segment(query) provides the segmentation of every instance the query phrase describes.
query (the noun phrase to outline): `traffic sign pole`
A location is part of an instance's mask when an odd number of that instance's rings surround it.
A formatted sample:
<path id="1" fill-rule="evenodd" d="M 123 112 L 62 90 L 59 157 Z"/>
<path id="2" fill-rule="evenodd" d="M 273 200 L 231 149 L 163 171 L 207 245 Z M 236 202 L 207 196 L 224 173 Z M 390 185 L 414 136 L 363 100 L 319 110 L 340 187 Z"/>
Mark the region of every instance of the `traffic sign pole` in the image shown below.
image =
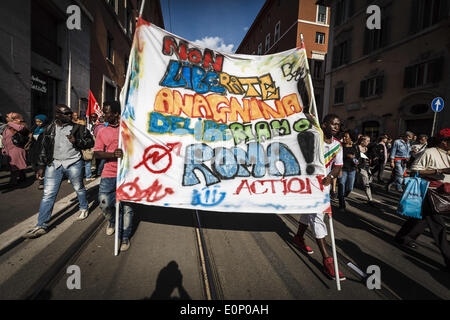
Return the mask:
<path id="1" fill-rule="evenodd" d="M 434 116 L 433 121 L 431 136 L 434 136 L 435 129 L 437 117 L 437 113 L 443 110 L 444 106 L 444 101 L 441 97 L 437 97 L 433 99 L 431 103 L 431 107 L 434 112 Z"/>
<path id="2" fill-rule="evenodd" d="M 434 112 L 434 115 L 432 128 L 431 137 L 435 136 L 434 135 L 435 127 L 437 116 L 437 112 Z"/>

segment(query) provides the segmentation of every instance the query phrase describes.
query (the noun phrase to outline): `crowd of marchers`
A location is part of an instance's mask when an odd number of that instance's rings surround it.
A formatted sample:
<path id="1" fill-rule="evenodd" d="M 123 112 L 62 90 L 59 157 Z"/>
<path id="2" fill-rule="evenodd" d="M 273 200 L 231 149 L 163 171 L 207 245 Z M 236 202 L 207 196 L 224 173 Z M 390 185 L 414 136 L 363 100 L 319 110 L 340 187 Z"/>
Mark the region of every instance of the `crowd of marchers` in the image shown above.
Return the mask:
<path id="1" fill-rule="evenodd" d="M 5 119 L 1 119 L 0 130 L 2 155 L 1 162 L 10 172 L 10 179 L 9 184 L 13 188 L 26 180 L 25 170 L 31 165 L 38 183 L 38 188 L 43 189 L 43 193 L 36 226 L 23 235 L 24 238 L 38 238 L 48 232 L 54 204 L 62 182 L 65 178 L 70 183 L 77 195 L 80 210 L 77 220 L 84 220 L 89 216 L 89 209 L 85 181 L 90 182 L 101 176 L 98 195 L 99 205 L 105 217 L 108 221 L 106 233 L 111 236 L 116 230 L 115 223 L 117 160 L 123 156 L 122 150 L 118 148 L 119 141 L 120 105 L 117 101 L 103 103 L 103 115 L 99 118 L 97 114 L 92 114 L 87 121 L 79 119 L 79 114 L 74 112 L 67 106 L 62 104 L 55 106 L 55 121 L 48 121 L 47 115 L 37 115 L 31 128 L 26 124 L 22 115 L 14 112 L 7 114 Z M 121 241 L 120 250 L 125 252 L 130 246 L 130 241 L 133 211 L 129 205 L 121 203 L 119 213 L 119 237 Z"/>
<path id="2" fill-rule="evenodd" d="M 0 119 L 0 132 L 1 162 L 10 172 L 10 184 L 12 188 L 26 180 L 25 169 L 31 166 L 38 181 L 38 188 L 43 190 L 37 225 L 25 234 L 24 238 L 37 238 L 48 232 L 53 208 L 62 181 L 67 178 L 77 195 L 79 202 L 79 220 L 87 219 L 89 210 L 84 179 L 89 182 L 101 176 L 98 197 L 100 207 L 107 221 L 106 235 L 115 234 L 115 226 L 117 160 L 123 157 L 123 151 L 119 148 L 120 104 L 115 101 L 104 103 L 101 117 L 93 113 L 87 120 L 82 120 L 68 106 L 60 104 L 55 107 L 55 121 L 48 121 L 47 115 L 37 115 L 31 128 L 25 122 L 23 116 L 17 113 L 8 113 L 5 119 Z M 340 214 L 346 213 L 346 199 L 352 191 L 356 181 L 364 191 L 369 205 L 375 206 L 372 194 L 372 184 L 375 177 L 386 188 L 386 192 L 393 192 L 400 196 L 404 192 L 406 176 L 418 176 L 430 182 L 426 196 L 423 200 L 421 218 L 409 218 L 394 237 L 399 244 L 411 248 L 417 248 L 416 238 L 428 227 L 443 256 L 446 267 L 450 271 L 450 252 L 443 215 L 450 214 L 450 129 L 442 129 L 433 137 L 407 131 L 395 140 L 384 134 L 372 141 L 370 136 L 362 134 L 355 136 L 351 130 L 342 130 L 343 124 L 337 115 L 330 114 L 325 116 L 320 125 L 323 131 L 326 176 L 321 182 L 326 186 L 330 186 L 330 197 L 338 200 Z M 324 213 L 319 212 L 314 214 L 302 214 L 299 223 L 299 228 L 292 242 L 307 255 L 314 252 L 305 242 L 304 234 L 309 225 L 315 237 L 323 259 L 323 270 L 330 278 L 335 279 L 334 261 L 326 249 L 327 228 L 324 220 Z M 133 217 L 133 207 L 126 203 L 119 203 L 119 237 L 121 241 L 120 251 L 129 249 Z M 389 181 L 382 181 L 385 168 L 391 171 Z M 346 277 L 339 271 L 340 280 Z M 317 120 L 307 115 L 312 122 Z"/>

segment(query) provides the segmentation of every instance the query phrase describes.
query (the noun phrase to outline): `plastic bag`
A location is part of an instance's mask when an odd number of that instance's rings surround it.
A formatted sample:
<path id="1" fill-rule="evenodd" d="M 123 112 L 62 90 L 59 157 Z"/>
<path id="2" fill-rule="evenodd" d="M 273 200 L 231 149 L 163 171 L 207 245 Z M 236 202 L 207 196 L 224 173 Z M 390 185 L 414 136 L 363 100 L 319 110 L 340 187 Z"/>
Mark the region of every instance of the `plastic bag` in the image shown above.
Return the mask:
<path id="1" fill-rule="evenodd" d="M 404 179 L 406 186 L 405 190 L 399 203 L 397 211 L 398 214 L 418 219 L 422 219 L 421 213 L 422 209 L 422 203 L 426 195 L 427 190 L 430 182 L 421 178 L 417 175 L 414 177 L 410 177 Z"/>

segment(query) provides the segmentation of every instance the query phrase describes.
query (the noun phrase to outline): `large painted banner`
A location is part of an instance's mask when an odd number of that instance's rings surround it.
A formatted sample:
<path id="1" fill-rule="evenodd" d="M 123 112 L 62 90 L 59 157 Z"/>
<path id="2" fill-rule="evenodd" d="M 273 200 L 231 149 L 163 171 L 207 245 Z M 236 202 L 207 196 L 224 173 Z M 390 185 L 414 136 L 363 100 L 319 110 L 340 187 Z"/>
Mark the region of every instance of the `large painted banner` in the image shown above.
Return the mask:
<path id="1" fill-rule="evenodd" d="M 119 200 L 158 206 L 229 212 L 284 213 L 306 213 L 329 212 L 330 204 L 327 188 L 320 184 L 325 172 L 322 150 L 322 133 L 315 120 L 306 114 L 307 110 L 315 110 L 313 90 L 307 70 L 307 56 L 304 48 L 291 50 L 272 55 L 258 56 L 225 54 L 197 46 L 144 21 L 140 20 L 130 57 L 131 68 L 129 81 L 122 92 L 122 115 L 121 134 L 124 157 L 119 166 L 117 196 Z"/>

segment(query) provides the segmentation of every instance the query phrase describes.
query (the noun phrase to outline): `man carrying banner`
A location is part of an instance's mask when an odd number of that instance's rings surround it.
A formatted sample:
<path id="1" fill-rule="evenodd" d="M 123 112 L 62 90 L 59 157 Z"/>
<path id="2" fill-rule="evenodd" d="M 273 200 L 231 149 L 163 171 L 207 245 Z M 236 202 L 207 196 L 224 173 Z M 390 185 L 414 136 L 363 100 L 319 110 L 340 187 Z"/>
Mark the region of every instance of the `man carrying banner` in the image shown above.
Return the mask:
<path id="1" fill-rule="evenodd" d="M 97 160 L 106 160 L 101 176 L 101 180 L 99 188 L 99 199 L 100 207 L 106 217 L 109 221 L 106 231 L 107 236 L 114 234 L 115 216 L 116 192 L 117 166 L 117 159 L 123 157 L 123 151 L 118 148 L 120 124 L 120 112 L 121 114 L 120 104 L 116 101 L 112 102 L 105 102 L 103 107 L 104 117 L 109 126 L 103 128 L 97 135 L 94 148 L 94 154 Z M 119 229 L 121 240 L 120 252 L 128 250 L 130 243 L 129 239 L 132 231 L 132 226 L 133 210 L 127 203 L 123 202 L 120 204 Z"/>
<path id="2" fill-rule="evenodd" d="M 298 246 L 302 251 L 308 254 L 312 254 L 313 250 L 305 244 L 304 235 L 310 224 L 315 237 L 323 258 L 324 271 L 330 278 L 335 279 L 334 261 L 327 251 L 325 238 L 327 235 L 327 228 L 324 221 L 325 213 L 319 213 L 315 214 L 300 214 L 299 227 L 296 235 L 294 238 L 294 244 Z M 334 114 L 330 114 L 324 117 L 322 125 L 324 136 L 324 156 L 327 176 L 322 181 L 323 186 L 329 186 L 334 178 L 338 176 L 343 164 L 343 153 L 341 143 L 332 136 L 339 133 L 341 122 L 338 116 Z M 339 271 L 339 280 L 346 280 L 345 276 Z"/>

